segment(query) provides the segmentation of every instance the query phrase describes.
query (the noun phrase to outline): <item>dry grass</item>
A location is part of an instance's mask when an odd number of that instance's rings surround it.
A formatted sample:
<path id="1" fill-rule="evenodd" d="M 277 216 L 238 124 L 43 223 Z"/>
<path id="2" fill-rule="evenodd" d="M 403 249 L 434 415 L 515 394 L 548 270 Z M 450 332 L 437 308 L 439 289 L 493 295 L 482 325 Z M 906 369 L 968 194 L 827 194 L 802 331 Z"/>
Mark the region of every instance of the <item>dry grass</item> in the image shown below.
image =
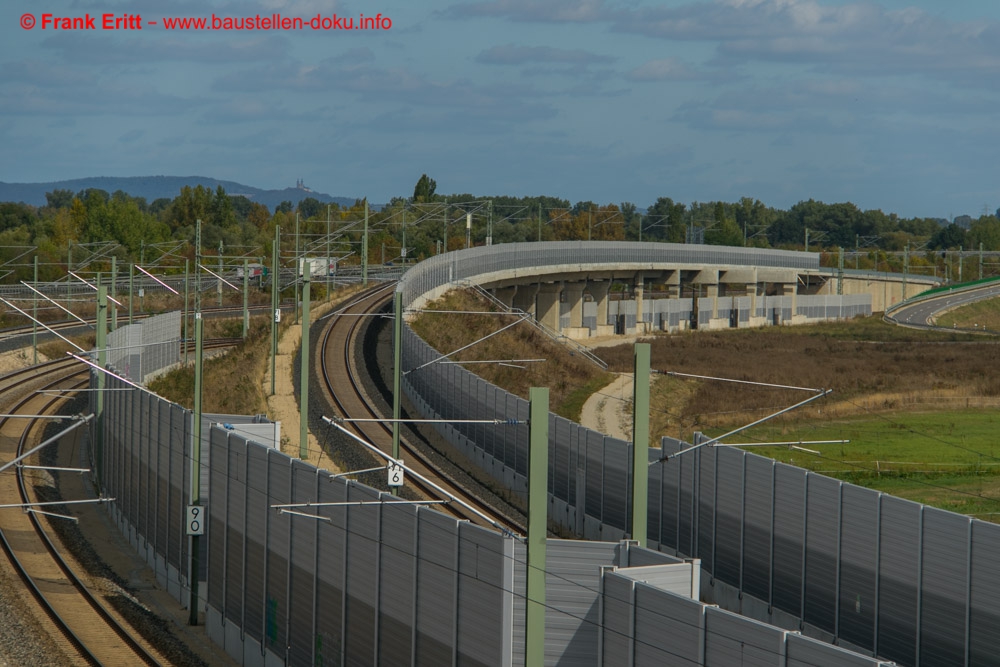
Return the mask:
<path id="1" fill-rule="evenodd" d="M 1000 379 L 987 371 L 1000 360 L 1000 345 L 991 341 L 945 343 L 921 340 L 920 332 L 909 333 L 909 338 L 887 342 L 872 340 L 854 340 L 852 336 L 816 336 L 810 327 L 798 333 L 793 328 L 694 333 L 656 338 L 652 344 L 652 366 L 659 370 L 802 387 L 832 389 L 834 393 L 817 407 L 829 416 L 846 417 L 876 411 L 1000 406 Z M 808 397 L 803 392 L 705 380 L 686 380 L 672 386 L 681 396 L 671 396 L 657 405 L 669 413 L 668 421 L 683 428 L 722 427 L 746 422 Z M 628 371 L 632 363 L 631 345 L 601 350 L 612 371 Z"/>
<path id="2" fill-rule="evenodd" d="M 526 399 L 530 387 L 548 387 L 550 391 L 550 410 L 571 419 L 578 420 L 583 403 L 589 395 L 611 381 L 612 376 L 581 357 L 570 354 L 567 348 L 550 340 L 528 324 L 521 324 L 494 336 L 452 357 L 456 360 L 501 360 L 545 358 L 544 362 L 518 364 L 525 368 L 516 368 L 494 364 L 471 364 L 466 367 L 488 381 Z M 512 316 L 493 315 L 421 313 L 411 324 L 412 329 L 439 352 L 449 353 L 473 342 L 514 321 Z M 454 290 L 427 307 L 434 310 L 472 312 L 495 311 L 489 303 L 471 291 Z"/>
<path id="3" fill-rule="evenodd" d="M 261 383 L 270 347 L 270 318 L 266 316 L 251 317 L 249 334 L 246 341 L 232 348 L 225 354 L 206 360 L 204 364 L 203 387 L 203 411 L 210 412 L 251 415 L 267 412 L 267 406 Z M 193 409 L 194 371 L 192 364 L 174 370 L 150 383 L 150 389 L 163 397 Z M 206 329 L 219 331 L 216 336 L 225 337 L 238 327 L 238 332 L 242 334 L 242 317 L 228 320 L 205 319 Z M 282 326 L 288 327 L 287 320 Z"/>
<path id="4" fill-rule="evenodd" d="M 986 329 L 994 331 L 1000 331 L 1000 299 L 995 298 L 974 303 L 954 309 L 936 318 L 939 326 L 950 327 L 956 327 L 962 329 Z"/>

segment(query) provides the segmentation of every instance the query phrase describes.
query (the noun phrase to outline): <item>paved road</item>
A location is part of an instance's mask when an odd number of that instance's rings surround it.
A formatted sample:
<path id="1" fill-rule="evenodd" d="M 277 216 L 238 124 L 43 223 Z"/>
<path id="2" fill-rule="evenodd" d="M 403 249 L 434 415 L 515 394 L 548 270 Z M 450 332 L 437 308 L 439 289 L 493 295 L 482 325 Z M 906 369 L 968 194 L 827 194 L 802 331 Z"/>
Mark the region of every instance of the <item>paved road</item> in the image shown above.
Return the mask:
<path id="1" fill-rule="evenodd" d="M 955 293 L 944 293 L 940 296 L 906 306 L 894 311 L 889 318 L 899 324 L 923 327 L 932 326 L 931 318 L 942 311 L 958 306 L 985 299 L 1000 296 L 1000 284 L 995 283 L 984 287 Z"/>

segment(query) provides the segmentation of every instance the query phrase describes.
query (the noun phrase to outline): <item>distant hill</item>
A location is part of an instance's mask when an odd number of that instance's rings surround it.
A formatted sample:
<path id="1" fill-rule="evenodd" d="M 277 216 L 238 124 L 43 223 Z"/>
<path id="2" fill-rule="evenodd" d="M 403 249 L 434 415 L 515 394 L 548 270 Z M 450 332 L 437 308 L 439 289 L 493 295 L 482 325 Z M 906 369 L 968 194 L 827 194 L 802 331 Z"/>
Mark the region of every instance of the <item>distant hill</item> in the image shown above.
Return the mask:
<path id="1" fill-rule="evenodd" d="M 323 203 L 335 203 L 341 206 L 352 206 L 355 198 L 338 197 L 311 191 L 303 187 L 290 187 L 279 190 L 265 190 L 233 182 L 198 176 L 183 177 L 167 176 L 144 176 L 140 177 L 94 177 L 43 183 L 5 183 L 0 180 L 0 201 L 21 202 L 41 207 L 46 204 L 45 194 L 59 188 L 75 192 L 91 188 L 104 190 L 110 193 L 121 190 L 134 197 L 145 197 L 148 203 L 160 198 L 172 199 L 178 196 L 183 186 L 195 187 L 199 185 L 215 190 L 220 184 L 229 195 L 242 195 L 255 202 L 265 205 L 272 212 L 283 201 L 290 201 L 294 205 L 304 198 L 312 197 Z"/>

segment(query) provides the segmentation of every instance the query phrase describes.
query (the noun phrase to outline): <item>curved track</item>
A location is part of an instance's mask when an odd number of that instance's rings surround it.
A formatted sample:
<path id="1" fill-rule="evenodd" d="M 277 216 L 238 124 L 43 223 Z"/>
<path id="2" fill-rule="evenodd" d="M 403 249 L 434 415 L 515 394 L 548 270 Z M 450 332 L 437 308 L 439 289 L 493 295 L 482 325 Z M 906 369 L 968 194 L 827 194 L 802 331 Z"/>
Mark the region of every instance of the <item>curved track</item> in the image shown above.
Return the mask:
<path id="1" fill-rule="evenodd" d="M 93 665 L 166 664 L 165 660 L 145 645 L 117 615 L 107 609 L 88 588 L 68 558 L 64 557 L 37 512 L 9 508 L 0 510 L 0 544 L 20 578 L 64 640 L 63 647 L 68 656 L 77 656 L 80 662 Z M 77 362 L 60 360 L 0 376 L 0 393 L 11 414 L 43 414 L 54 411 L 66 397 L 34 393 L 33 389 L 77 389 L 88 385 L 88 370 Z M 39 419 L 3 418 L 0 424 L 0 447 L 0 459 L 9 461 L 29 447 L 38 429 Z M 0 494 L 10 502 L 16 497 L 20 503 L 36 502 L 25 478 L 29 474 L 19 465 L 15 474 L 0 475 Z M 12 407 L 7 396 L 26 392 Z M 26 377 L 32 377 L 31 385 L 26 385 Z"/>
<path id="2" fill-rule="evenodd" d="M 392 298 L 392 285 L 383 284 L 367 290 L 355 296 L 349 305 L 339 310 L 337 315 L 332 316 L 324 334 L 321 348 L 322 372 L 327 397 L 343 418 L 380 419 L 384 418 L 372 405 L 361 381 L 361 372 L 356 365 L 353 352 L 360 343 L 358 338 L 363 328 L 364 320 L 385 310 L 386 305 Z M 407 466 L 490 517 L 498 524 L 513 532 L 524 534 L 525 529 L 518 521 L 499 515 L 495 509 L 467 491 L 447 475 L 424 452 L 400 438 L 400 453 Z M 385 422 L 347 422 L 344 427 L 388 454 L 392 452 L 392 428 Z M 480 516 L 456 503 L 450 503 L 445 510 L 455 516 L 482 525 L 491 525 Z M 428 498 L 440 498 L 440 494 L 411 476 L 407 480 L 406 484 Z"/>

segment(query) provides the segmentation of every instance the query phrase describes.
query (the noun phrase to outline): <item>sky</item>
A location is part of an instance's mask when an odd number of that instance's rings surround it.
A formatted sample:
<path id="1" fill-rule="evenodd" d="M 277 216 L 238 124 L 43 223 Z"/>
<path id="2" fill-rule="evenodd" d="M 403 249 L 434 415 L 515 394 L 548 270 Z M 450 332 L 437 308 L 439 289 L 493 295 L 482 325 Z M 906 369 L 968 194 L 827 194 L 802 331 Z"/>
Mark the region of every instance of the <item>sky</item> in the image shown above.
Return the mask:
<path id="1" fill-rule="evenodd" d="M 842 202 L 910 217 L 977 216 L 1000 207 L 997 156 L 1000 139 L 1000 3 L 983 1 L 689 0 L 659 2 L 598 0 L 364 0 L 153 1 L 7 0 L 0 15 L 0 182 L 43 182 L 91 176 L 202 175 L 267 189 L 293 186 L 299 177 L 313 190 L 380 203 L 411 194 L 422 172 L 436 180 L 438 192 L 520 196 L 545 195 L 604 204 L 630 201 L 644 209 L 661 196 L 684 202 L 753 198 L 782 209 L 807 199 Z M 238 18 L 276 15 L 304 19 L 304 30 L 167 30 L 167 19 L 189 17 Z M 378 30 L 311 29 L 309 20 L 376 18 Z M 94 19 L 94 30 L 57 30 L 45 16 Z M 101 29 L 104 15 L 137 17 L 115 29 Z"/>

